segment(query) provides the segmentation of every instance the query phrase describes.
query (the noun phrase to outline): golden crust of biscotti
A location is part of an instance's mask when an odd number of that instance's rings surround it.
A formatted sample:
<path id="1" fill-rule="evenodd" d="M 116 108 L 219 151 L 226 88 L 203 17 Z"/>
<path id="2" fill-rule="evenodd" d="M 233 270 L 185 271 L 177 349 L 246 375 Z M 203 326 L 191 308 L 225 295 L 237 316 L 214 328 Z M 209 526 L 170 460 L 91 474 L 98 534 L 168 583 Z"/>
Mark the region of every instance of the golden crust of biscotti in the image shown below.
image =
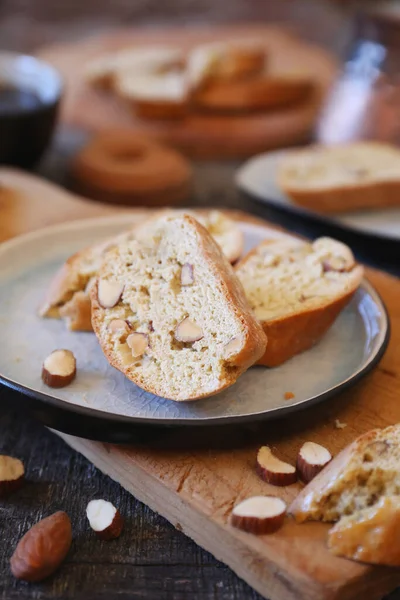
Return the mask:
<path id="1" fill-rule="evenodd" d="M 301 102 L 310 95 L 314 87 L 313 81 L 308 77 L 300 77 L 270 76 L 266 74 L 261 77 L 247 81 L 220 81 L 210 84 L 196 92 L 192 96 L 192 102 L 200 109 L 206 111 L 215 111 L 223 113 L 248 112 L 274 109 Z"/>
<path id="2" fill-rule="evenodd" d="M 353 270 L 351 282 L 343 292 L 329 298 L 321 299 L 312 306 L 300 306 L 294 311 L 267 319 L 260 319 L 261 324 L 268 339 L 268 343 L 265 353 L 258 363 L 270 367 L 278 366 L 294 356 L 312 347 L 319 341 L 332 325 L 337 317 L 353 296 L 360 284 L 363 276 L 363 267 L 355 265 Z M 241 279 L 240 273 L 246 270 L 246 266 L 252 258 L 256 257 L 262 247 L 270 247 L 274 240 L 265 240 L 255 247 L 242 259 L 237 264 L 235 269 Z M 293 237 L 293 242 L 297 245 L 303 242 Z"/>
<path id="3" fill-rule="evenodd" d="M 375 504 L 352 515 L 343 517 L 330 530 L 328 536 L 328 547 L 333 554 L 361 562 L 396 567 L 400 567 L 400 496 L 384 496 Z"/>
<path id="4" fill-rule="evenodd" d="M 307 209 L 326 214 L 352 211 L 361 209 L 400 206 L 400 179 L 397 175 L 400 167 L 400 153 L 396 147 L 376 142 L 367 142 L 358 142 L 341 146 L 327 147 L 320 145 L 314 145 L 307 148 L 287 153 L 282 160 L 278 171 L 277 182 L 280 189 L 296 203 Z M 364 156 L 370 154 L 367 160 L 360 157 L 358 166 L 343 164 L 344 177 L 340 175 L 340 167 L 336 166 L 337 172 L 334 183 L 330 175 L 331 184 L 298 185 L 291 174 L 294 165 L 308 157 L 311 168 L 316 167 L 312 160 L 313 156 L 325 158 L 326 164 L 335 165 L 335 157 L 341 152 L 346 152 L 346 156 L 353 154 L 355 162 L 361 152 Z M 388 159 L 393 163 L 393 167 L 386 173 Z"/>
<path id="5" fill-rule="evenodd" d="M 104 308 L 100 305 L 98 294 L 99 281 L 111 273 L 111 279 L 126 282 L 129 276 L 129 269 L 121 268 L 122 261 L 127 251 L 126 247 L 117 247 L 107 255 L 100 271 L 98 280 L 91 290 L 92 310 L 92 324 L 101 346 L 109 362 L 135 383 L 147 391 L 177 401 L 198 399 L 216 394 L 233 384 L 241 374 L 261 356 L 265 349 L 266 339 L 261 327 L 249 308 L 241 285 L 221 250 L 207 230 L 190 215 L 176 216 L 167 215 L 160 219 L 160 234 L 163 240 L 179 231 L 180 235 L 179 246 L 188 244 L 185 233 L 190 232 L 196 241 L 196 252 L 199 259 L 192 266 L 195 276 L 198 268 L 212 281 L 223 310 L 229 315 L 230 322 L 235 324 L 235 333 L 240 339 L 240 345 L 228 359 L 224 359 L 221 353 L 221 348 L 217 347 L 217 368 L 209 377 L 204 369 L 202 373 L 206 383 L 198 388 L 188 388 L 193 382 L 183 378 L 176 386 L 172 379 L 178 375 L 173 367 L 168 375 L 169 384 L 163 386 L 162 378 L 148 376 L 142 364 L 138 366 L 127 364 L 123 354 L 113 342 L 108 332 L 106 319 L 113 319 L 117 311 Z M 162 313 L 156 300 L 151 300 L 145 321 L 151 320 L 152 328 L 146 330 L 150 360 L 155 365 L 152 372 L 158 375 L 160 361 L 167 361 L 167 366 L 172 365 L 168 360 L 170 356 L 179 354 L 174 347 L 173 336 L 165 320 L 153 325 L 153 316 Z M 192 361 L 210 351 L 214 341 L 207 328 L 210 313 L 207 300 L 211 288 L 208 283 L 202 291 L 202 300 L 197 316 L 201 315 L 200 325 L 205 333 L 201 339 L 205 342 L 201 349 L 193 346 L 185 356 Z M 128 249 L 133 261 L 147 247 L 151 247 L 151 252 L 157 253 L 157 245 L 145 235 L 145 241 L 136 241 L 137 248 Z M 118 312 L 129 304 L 124 301 L 125 293 L 128 297 L 131 291 L 125 282 L 123 295 L 116 307 Z M 157 280 L 158 275 L 154 256 L 158 255 L 151 254 L 150 263 L 151 281 Z M 174 317 L 182 307 L 177 305 L 168 307 Z M 163 353 L 160 355 L 160 343 L 157 339 L 163 335 Z M 191 300 L 185 306 L 185 314 L 190 309 Z M 178 268 L 178 263 L 172 259 L 172 268 Z M 194 305 L 201 301 L 195 296 Z M 159 332 L 158 327 L 164 327 L 165 331 Z M 181 352 L 179 360 L 185 361 Z M 205 286 L 203 277 L 200 285 Z M 139 282 L 134 282 L 133 286 L 138 286 Z M 222 333 L 228 336 L 230 331 Z M 154 293 L 148 290 L 147 294 Z M 195 370 L 197 365 L 193 362 Z"/>
<path id="6" fill-rule="evenodd" d="M 52 280 L 39 311 L 40 316 L 52 318 L 61 318 L 60 309 L 71 300 L 76 291 L 82 291 L 85 287 L 87 282 L 82 275 L 82 265 L 93 253 L 93 247 L 87 247 L 77 252 L 68 258 L 58 271 Z"/>
<path id="7" fill-rule="evenodd" d="M 279 318 L 270 322 L 266 321 L 261 322 L 264 331 L 268 339 L 268 346 L 265 353 L 257 363 L 269 367 L 276 367 L 298 354 L 311 348 L 318 343 L 334 322 L 340 313 L 352 298 L 358 286 L 358 283 L 351 291 L 336 299 L 323 305 L 286 317 Z"/>

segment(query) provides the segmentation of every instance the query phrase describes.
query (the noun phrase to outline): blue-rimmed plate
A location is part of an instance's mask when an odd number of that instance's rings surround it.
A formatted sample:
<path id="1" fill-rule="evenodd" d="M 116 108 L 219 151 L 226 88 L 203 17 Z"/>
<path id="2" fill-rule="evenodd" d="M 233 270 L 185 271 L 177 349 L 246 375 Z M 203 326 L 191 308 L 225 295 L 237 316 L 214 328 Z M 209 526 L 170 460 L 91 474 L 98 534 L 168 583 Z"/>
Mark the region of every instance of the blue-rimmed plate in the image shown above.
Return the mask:
<path id="1" fill-rule="evenodd" d="M 4 385 L 23 393 L 20 397 L 28 408 L 47 425 L 72 434 L 112 441 L 127 441 L 138 426 L 188 426 L 225 424 L 277 417 L 308 406 L 331 396 L 360 379 L 378 362 L 384 351 L 389 337 L 389 323 L 385 308 L 378 294 L 368 282 L 364 282 L 350 303 L 318 346 L 292 359 L 278 368 L 255 367 L 246 372 L 235 385 L 216 396 L 195 402 L 179 403 L 157 397 L 140 389 L 108 364 L 93 334 L 68 332 L 62 321 L 42 319 L 36 313 L 46 289 L 57 268 L 72 253 L 84 246 L 119 232 L 127 227 L 127 215 L 88 220 L 55 226 L 14 239 L 0 246 L 0 321 L 2 336 L 0 347 L 0 380 Z M 70 348 L 77 358 L 78 372 L 76 380 L 68 387 L 58 390 L 50 389 L 43 384 L 40 376 L 43 359 L 55 348 Z M 242 223 L 246 252 L 266 237 L 281 237 L 285 234 L 265 227 Z M 284 400 L 287 390 L 295 393 L 293 400 Z"/>

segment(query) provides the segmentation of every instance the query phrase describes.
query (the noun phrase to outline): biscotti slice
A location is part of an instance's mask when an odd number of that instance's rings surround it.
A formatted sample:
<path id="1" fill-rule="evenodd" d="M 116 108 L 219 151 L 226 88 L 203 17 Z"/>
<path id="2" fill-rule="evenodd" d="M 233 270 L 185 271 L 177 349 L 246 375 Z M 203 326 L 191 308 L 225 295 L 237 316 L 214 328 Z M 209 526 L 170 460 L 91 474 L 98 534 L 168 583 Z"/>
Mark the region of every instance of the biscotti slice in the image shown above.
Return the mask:
<path id="1" fill-rule="evenodd" d="M 67 259 L 55 276 L 50 285 L 43 303 L 39 310 L 40 316 L 50 318 L 65 319 L 68 329 L 75 331 L 92 331 L 91 318 L 91 305 L 89 291 L 103 259 L 104 254 L 114 245 L 125 239 L 130 239 L 133 235 L 133 229 L 79 251 Z"/>
<path id="2" fill-rule="evenodd" d="M 136 115 L 143 118 L 165 119 L 180 118 L 185 115 L 187 108 L 187 95 L 186 84 L 184 76 L 181 72 L 151 73 L 138 74 L 130 71 L 123 71 L 116 75 L 114 88 L 118 95 L 124 99 L 133 109 Z"/>
<path id="3" fill-rule="evenodd" d="M 360 209 L 400 206 L 400 150 L 388 144 L 373 142 L 359 142 L 340 145 L 330 146 L 315 145 L 303 150 L 292 151 L 284 155 L 278 169 L 277 182 L 280 189 L 294 201 L 308 209 L 323 213 L 345 212 Z"/>
<path id="4" fill-rule="evenodd" d="M 241 374 L 264 353 L 266 342 L 265 335 L 247 304 L 243 290 L 232 269 L 219 247 L 204 227 L 189 215 L 179 216 L 163 216 L 145 237 L 121 244 L 107 253 L 96 283 L 91 290 L 93 327 L 108 361 L 140 387 L 157 395 L 174 400 L 193 400 L 215 394 L 233 384 Z"/>
<path id="5" fill-rule="evenodd" d="M 76 253 L 67 260 L 55 276 L 51 284 L 39 313 L 43 317 L 65 319 L 68 328 L 73 331 L 92 331 L 91 316 L 91 304 L 89 294 L 89 288 L 91 283 L 96 276 L 106 251 L 116 244 L 125 239 L 133 239 L 135 228 L 106 241 L 86 248 Z M 235 262 L 240 256 L 243 250 L 244 236 L 238 225 L 231 219 L 218 210 L 213 211 L 203 211 L 198 214 L 190 213 L 202 223 L 215 239 L 230 262 Z M 184 214 L 183 211 L 165 211 L 165 214 Z"/>
<path id="6" fill-rule="evenodd" d="M 299 523 L 308 520 L 335 521 L 344 516 L 351 515 L 375 505 L 384 496 L 400 496 L 400 424 L 383 429 L 373 430 L 356 439 L 353 443 L 337 455 L 332 462 L 305 487 L 291 505 L 290 512 Z"/>
<path id="7" fill-rule="evenodd" d="M 317 343 L 333 323 L 340 312 L 348 303 L 357 289 L 363 277 L 363 268 L 356 264 L 351 250 L 345 245 L 332 239 L 323 237 L 310 244 L 295 238 L 263 241 L 237 264 L 236 273 L 245 290 L 248 301 L 256 316 L 259 320 L 268 338 L 268 345 L 265 353 L 259 363 L 271 367 L 276 366 Z"/>
<path id="8" fill-rule="evenodd" d="M 333 554 L 359 561 L 368 563 L 400 567 L 400 496 L 384 496 L 371 506 L 358 511 L 348 516 L 342 517 L 330 530 L 328 536 L 328 547 Z"/>
<path id="9" fill-rule="evenodd" d="M 247 40 L 243 40 L 227 43 L 219 42 L 197 45 L 189 54 L 187 63 L 186 74 L 189 89 L 194 92 L 211 82 L 220 81 L 234 81 L 251 78 L 258 75 L 265 69 L 267 56 L 266 50 L 258 44 Z"/>
<path id="10" fill-rule="evenodd" d="M 142 46 L 126 48 L 121 50 L 104 54 L 94 58 L 84 65 L 84 72 L 85 80 L 93 86 L 108 89 L 114 86 L 116 76 L 120 73 L 124 72 L 138 75 L 160 73 L 173 69 L 182 68 L 184 64 L 184 55 L 180 49 L 170 46 L 154 45 L 156 46 Z"/>

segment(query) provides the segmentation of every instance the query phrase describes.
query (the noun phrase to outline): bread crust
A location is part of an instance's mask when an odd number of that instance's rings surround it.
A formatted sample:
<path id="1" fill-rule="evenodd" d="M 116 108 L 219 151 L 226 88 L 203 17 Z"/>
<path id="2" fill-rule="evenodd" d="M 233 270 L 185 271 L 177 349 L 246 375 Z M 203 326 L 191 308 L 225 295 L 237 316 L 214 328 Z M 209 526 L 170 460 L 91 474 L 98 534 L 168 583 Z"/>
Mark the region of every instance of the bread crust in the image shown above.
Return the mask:
<path id="1" fill-rule="evenodd" d="M 160 101 L 141 99 L 131 99 L 125 98 L 125 100 L 131 107 L 135 115 L 140 118 L 151 120 L 170 120 L 183 119 L 186 115 L 188 111 L 188 104 L 186 99 L 179 101 Z"/>
<path id="2" fill-rule="evenodd" d="M 59 314 L 61 318 L 65 319 L 68 329 L 72 331 L 85 331 L 90 332 L 92 331 L 91 316 L 91 303 L 89 294 L 85 291 L 78 291 L 73 296 L 66 304 L 59 309 Z"/>
<path id="3" fill-rule="evenodd" d="M 313 88 L 313 82 L 308 78 L 294 78 L 275 76 L 264 76 L 259 78 L 241 81 L 221 81 L 213 82 L 194 92 L 191 97 L 193 103 L 202 110 L 224 112 L 247 112 L 265 110 L 281 107 L 300 102 L 310 94 Z"/>
<path id="4" fill-rule="evenodd" d="M 308 148 L 291 152 L 285 157 L 278 172 L 277 181 L 279 188 L 296 203 L 310 210 L 324 214 L 346 212 L 362 209 L 387 207 L 400 206 L 400 180 L 374 181 L 366 181 L 360 180 L 356 183 L 350 183 L 346 185 L 333 185 L 329 188 L 325 187 L 311 187 L 305 190 L 293 185 L 285 172 L 285 162 L 295 156 L 301 157 L 309 152 L 314 153 L 320 149 L 323 154 L 325 146 L 312 145 Z M 372 153 L 375 148 L 378 153 L 380 148 L 387 148 L 387 145 L 376 142 L 366 142 L 365 146 L 371 148 Z M 363 147 L 364 143 L 354 143 L 354 146 Z M 351 150 L 353 145 L 348 145 Z"/>
<path id="5" fill-rule="evenodd" d="M 243 329 L 243 336 L 242 345 L 239 351 L 227 361 L 233 368 L 227 371 L 224 380 L 219 381 L 219 385 L 212 391 L 194 393 L 189 395 L 184 392 L 173 397 L 170 393 L 169 398 L 176 401 L 194 400 L 215 395 L 233 384 L 242 373 L 259 359 L 264 352 L 267 341 L 264 333 L 260 325 L 253 315 L 247 303 L 244 291 L 231 266 L 214 240 L 207 230 L 191 216 L 184 214 L 181 218 L 197 231 L 199 247 L 210 270 L 219 281 L 224 299 L 240 321 Z M 92 325 L 104 353 L 110 364 L 122 372 L 132 381 L 144 390 L 159 396 L 165 396 L 165 391 L 156 387 L 152 382 L 139 377 L 133 370 L 126 366 L 118 355 L 101 335 L 101 326 L 105 310 L 100 305 L 98 299 L 98 280 L 91 290 L 92 314 Z"/>
<path id="6" fill-rule="evenodd" d="M 312 347 L 319 341 L 332 325 L 344 307 L 348 304 L 362 281 L 364 271 L 361 266 L 356 266 L 353 271 L 353 275 L 351 288 L 343 294 L 316 307 L 308 308 L 291 315 L 260 321 L 269 343 L 264 354 L 257 364 L 272 367 L 278 366 L 294 356 Z M 257 254 L 259 246 L 255 246 L 235 267 L 235 271 L 242 268 L 250 258 Z M 260 245 L 266 243 L 262 241 Z"/>
<path id="7" fill-rule="evenodd" d="M 74 290 L 80 289 L 80 284 L 81 278 L 78 272 L 78 266 L 82 259 L 91 249 L 91 247 L 86 247 L 69 257 L 54 276 L 48 289 L 44 300 L 39 310 L 39 316 L 51 318 L 61 318 L 60 308 L 70 301 L 74 293 Z"/>
<path id="8" fill-rule="evenodd" d="M 332 190 L 316 189 L 308 191 L 303 191 L 293 188 L 288 187 L 285 182 L 280 181 L 279 185 L 284 193 L 290 197 L 295 203 L 313 211 L 326 214 L 335 213 L 343 213 L 361 209 L 388 207 L 400 206 L 400 177 L 398 181 L 381 182 L 367 185 L 360 184 L 357 186 L 339 186 Z"/>
<path id="9" fill-rule="evenodd" d="M 331 552 L 336 555 L 363 562 L 396 567 L 400 567 L 400 497 L 394 496 L 387 497 L 383 496 L 374 505 L 359 512 L 357 520 L 344 517 L 330 529 L 328 536 L 328 546 Z"/>

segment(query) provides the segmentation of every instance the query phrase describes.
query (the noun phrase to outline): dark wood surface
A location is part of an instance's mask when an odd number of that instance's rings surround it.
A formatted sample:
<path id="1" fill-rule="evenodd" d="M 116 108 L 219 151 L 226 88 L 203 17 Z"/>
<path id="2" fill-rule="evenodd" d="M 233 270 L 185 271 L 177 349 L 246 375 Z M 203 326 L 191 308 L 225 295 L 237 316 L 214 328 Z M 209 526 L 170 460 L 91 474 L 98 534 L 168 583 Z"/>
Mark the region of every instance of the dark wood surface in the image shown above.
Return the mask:
<path id="1" fill-rule="evenodd" d="M 12 393 L 0 388 L 0 452 L 20 457 L 26 465 L 28 483 L 9 500 L 0 502 L 0 600 L 29 599 L 48 600 L 57 598 L 94 600 L 98 599 L 195 600 L 255 600 L 261 598 L 228 569 L 98 471 L 82 457 L 71 450 L 54 435 L 8 404 L 14 400 Z M 0 39 L 2 47 L 27 51 L 44 42 L 66 39 L 123 22 L 148 23 L 151 11 L 156 22 L 184 22 L 189 19 L 221 21 L 225 17 L 231 20 L 270 17 L 295 21 L 303 32 L 329 46 L 338 48 L 343 40 L 342 18 L 338 12 L 317 2 L 274 2 L 238 1 L 219 5 L 211 0 L 186 3 L 182 0 L 172 0 L 164 3 L 119 1 L 111 3 L 105 1 L 67 2 L 4 0 L 0 3 Z M 230 163 L 205 163 L 196 166 L 196 185 L 191 205 L 227 206 L 250 211 L 305 235 L 336 234 L 354 247 L 359 258 L 369 263 L 399 274 L 399 246 L 391 244 L 373 244 L 360 235 L 348 235 L 265 207 L 242 197 L 234 189 L 232 176 L 237 165 Z M 59 572 L 44 583 L 32 585 L 16 582 L 9 573 L 9 558 L 18 540 L 29 527 L 39 519 L 59 509 L 68 511 L 73 524 L 74 542 L 67 559 Z M 106 498 L 119 507 L 126 520 L 124 532 L 119 541 L 99 542 L 88 528 L 84 509 L 91 498 Z M 82 132 L 60 129 L 50 152 L 38 172 L 51 180 L 68 186 L 68 159 L 84 140 Z M 390 595 L 390 600 L 400 600 L 400 591 Z"/>

